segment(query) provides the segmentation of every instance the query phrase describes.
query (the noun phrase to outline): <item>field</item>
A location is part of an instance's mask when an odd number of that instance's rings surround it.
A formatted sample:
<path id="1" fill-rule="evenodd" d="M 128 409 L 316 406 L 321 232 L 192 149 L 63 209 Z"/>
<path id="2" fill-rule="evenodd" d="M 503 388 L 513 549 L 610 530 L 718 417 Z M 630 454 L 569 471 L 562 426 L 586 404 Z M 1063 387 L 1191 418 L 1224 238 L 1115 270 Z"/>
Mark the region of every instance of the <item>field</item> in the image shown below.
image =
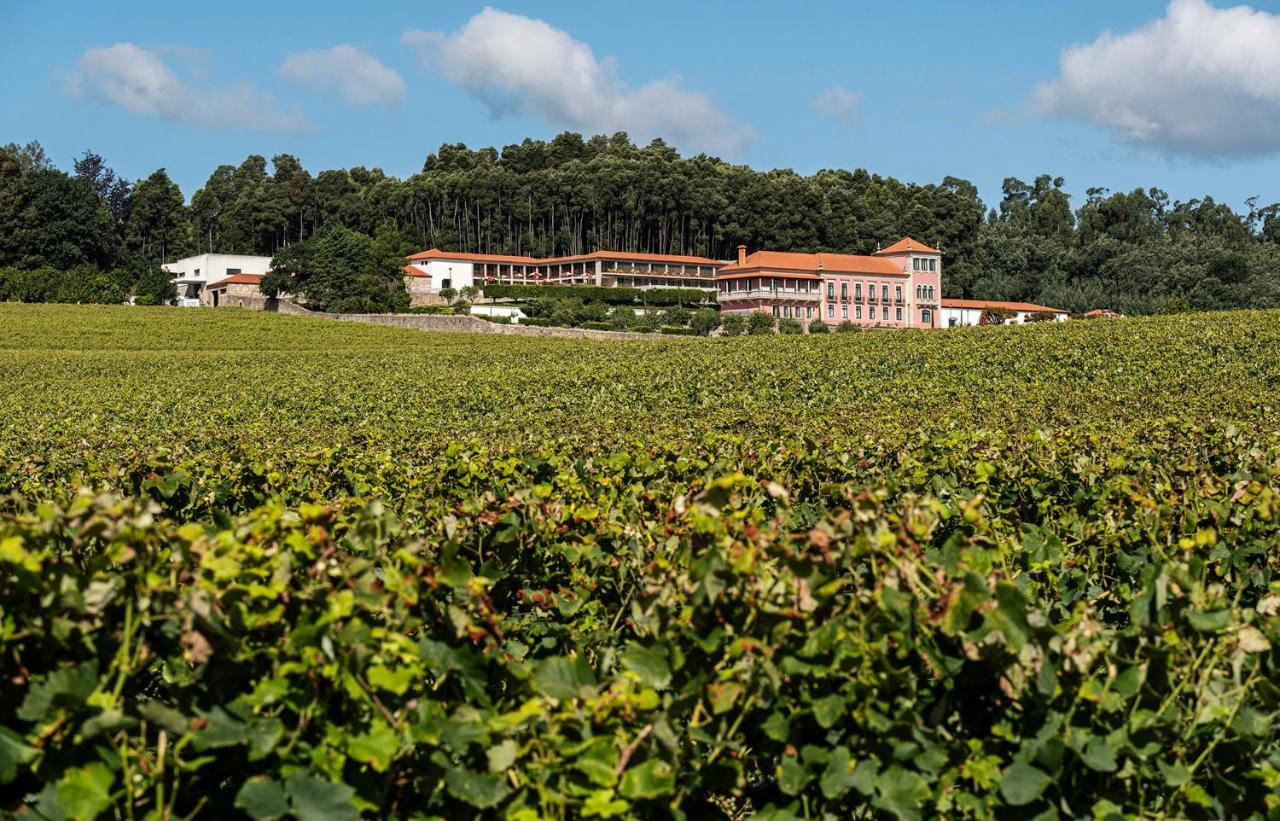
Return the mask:
<path id="1" fill-rule="evenodd" d="M 1280 313 L 1248 312 L 946 331 L 626 342 L 446 335 L 244 312 L 0 304 L 0 776 L 0 811 L 49 818 L 492 816 L 524 819 L 582 817 L 1276 817 L 1280 808 Z"/>

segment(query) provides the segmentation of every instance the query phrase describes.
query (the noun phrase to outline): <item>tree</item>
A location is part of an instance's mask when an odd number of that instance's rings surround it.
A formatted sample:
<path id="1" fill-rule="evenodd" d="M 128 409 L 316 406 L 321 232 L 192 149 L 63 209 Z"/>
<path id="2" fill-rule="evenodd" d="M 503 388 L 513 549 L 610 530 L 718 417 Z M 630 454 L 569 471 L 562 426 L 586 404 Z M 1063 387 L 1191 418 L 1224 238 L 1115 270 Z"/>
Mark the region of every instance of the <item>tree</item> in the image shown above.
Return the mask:
<path id="1" fill-rule="evenodd" d="M 172 303 L 177 297 L 176 287 L 172 281 L 172 274 L 156 266 L 148 266 L 141 274 L 134 289 L 134 303 L 138 305 L 164 305 Z"/>
<path id="2" fill-rule="evenodd" d="M 766 312 L 757 310 L 751 312 L 748 317 L 747 324 L 747 332 L 751 335 L 765 335 L 774 333 L 775 329 L 775 318 Z"/>
<path id="3" fill-rule="evenodd" d="M 303 297 L 310 307 L 323 311 L 347 313 L 379 313 L 407 309 L 408 303 L 401 268 L 402 261 L 388 256 L 371 237 L 340 226 L 334 226 L 301 243 L 295 243 L 278 252 L 273 259 L 270 276 L 264 279 L 264 291 L 271 295 L 284 291 Z"/>
<path id="4" fill-rule="evenodd" d="M 808 332 L 811 334 L 819 333 L 821 334 L 828 333 L 830 330 L 826 323 L 819 319 L 813 319 L 808 326 Z"/>
<path id="5" fill-rule="evenodd" d="M 722 324 L 721 315 L 716 309 L 708 307 L 699 309 L 693 313 L 688 324 L 695 333 L 704 336 L 708 336 Z"/>
<path id="6" fill-rule="evenodd" d="M 161 168 L 136 185 L 128 201 L 125 222 L 125 244 L 128 251 L 139 264 L 157 265 L 179 257 L 186 250 L 188 226 L 186 210 L 180 189 L 168 176 L 165 169 Z"/>
<path id="7" fill-rule="evenodd" d="M 802 323 L 798 320 L 793 318 L 785 317 L 778 321 L 777 326 L 777 330 L 779 334 L 790 335 L 802 334 L 804 330 Z"/>
<path id="8" fill-rule="evenodd" d="M 743 334 L 746 328 L 747 320 L 741 313 L 730 313 L 722 315 L 721 322 L 722 333 L 726 336 L 739 336 Z"/>

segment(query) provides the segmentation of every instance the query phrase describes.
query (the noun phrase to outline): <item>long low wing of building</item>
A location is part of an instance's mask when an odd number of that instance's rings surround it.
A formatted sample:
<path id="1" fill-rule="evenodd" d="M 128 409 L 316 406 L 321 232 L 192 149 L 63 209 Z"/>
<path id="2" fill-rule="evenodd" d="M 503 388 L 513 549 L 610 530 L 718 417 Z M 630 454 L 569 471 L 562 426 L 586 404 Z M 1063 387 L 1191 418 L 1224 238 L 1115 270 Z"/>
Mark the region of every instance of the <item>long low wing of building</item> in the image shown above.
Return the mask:
<path id="1" fill-rule="evenodd" d="M 872 255 L 819 253 L 811 254 L 761 250 L 748 254 L 745 246 L 739 246 L 737 262 L 720 268 L 716 276 L 717 294 L 723 313 L 763 311 L 779 318 L 794 318 L 808 323 L 818 319 L 829 325 L 848 323 L 866 327 L 905 328 L 933 328 L 939 325 L 938 309 L 941 286 L 941 252 L 910 238 L 906 238 Z"/>
<path id="2" fill-rule="evenodd" d="M 702 257 L 609 251 L 597 251 L 585 254 L 550 258 L 454 252 L 433 248 L 408 257 L 406 275 L 414 276 L 408 269 L 414 269 L 425 281 L 418 286 L 435 293 L 445 288 L 481 287 L 487 284 L 542 284 L 653 288 L 670 287 L 714 289 L 716 271 L 726 262 Z"/>
<path id="3" fill-rule="evenodd" d="M 942 300 L 941 307 L 943 327 L 973 326 L 983 324 L 1018 324 L 1037 321 L 1066 321 L 1070 316 L 1069 312 L 1063 309 L 1022 302 L 1018 302 L 948 298 Z"/>

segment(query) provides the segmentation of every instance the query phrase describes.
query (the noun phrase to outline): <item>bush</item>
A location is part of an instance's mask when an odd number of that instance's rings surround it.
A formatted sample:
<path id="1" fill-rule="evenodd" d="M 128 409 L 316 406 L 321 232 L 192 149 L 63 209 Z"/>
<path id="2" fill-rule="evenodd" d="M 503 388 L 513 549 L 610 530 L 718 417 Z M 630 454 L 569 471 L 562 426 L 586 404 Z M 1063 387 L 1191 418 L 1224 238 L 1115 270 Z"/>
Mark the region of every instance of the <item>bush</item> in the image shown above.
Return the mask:
<path id="1" fill-rule="evenodd" d="M 647 333 L 657 330 L 659 323 L 658 318 L 652 314 L 642 314 L 634 317 L 628 321 L 627 329 L 633 331 Z"/>
<path id="2" fill-rule="evenodd" d="M 591 330 L 608 331 L 616 330 L 613 324 L 607 321 L 587 321 L 582 323 L 580 327 Z"/>
<path id="3" fill-rule="evenodd" d="M 457 295 L 457 290 L 452 287 L 444 287 L 439 290 L 438 295 L 447 301 L 451 302 Z"/>
<path id="4" fill-rule="evenodd" d="M 1025 321 L 1029 323 L 1046 322 L 1050 322 L 1055 321 L 1056 317 L 1055 313 L 1044 311 L 1046 312 L 1033 312 L 1027 315 Z"/>
<path id="5" fill-rule="evenodd" d="M 747 323 L 746 317 L 740 313 L 729 313 L 721 315 L 720 325 L 723 335 L 728 336 L 740 336 L 745 332 Z"/>
<path id="6" fill-rule="evenodd" d="M 582 325 L 589 322 L 601 323 L 606 322 L 609 316 L 609 308 L 606 303 L 599 301 L 594 301 L 583 304 L 578 304 L 574 310 L 574 316 L 575 324 Z"/>
<path id="7" fill-rule="evenodd" d="M 826 323 L 819 319 L 815 319 L 808 324 L 808 331 L 810 334 L 827 333 L 831 330 Z"/>
<path id="8" fill-rule="evenodd" d="M 765 335 L 774 333 L 776 321 L 774 317 L 766 312 L 757 310 L 750 313 L 747 320 L 747 332 L 751 335 Z"/>
<path id="9" fill-rule="evenodd" d="M 556 325 L 549 318 L 541 317 L 528 317 L 521 319 L 519 324 L 538 327 L 548 327 Z"/>
<path id="10" fill-rule="evenodd" d="M 710 335 L 716 328 L 721 326 L 721 315 L 715 308 L 701 308 L 693 313 L 689 322 L 690 327 L 698 334 L 703 336 Z"/>
<path id="11" fill-rule="evenodd" d="M 852 321 L 845 320 L 836 327 L 836 331 L 844 333 L 847 332 L 855 332 L 860 330 L 860 327 Z"/>
<path id="12" fill-rule="evenodd" d="M 802 334 L 804 329 L 802 324 L 799 320 L 792 318 L 782 318 L 777 324 L 778 333 L 787 335 Z"/>
<path id="13" fill-rule="evenodd" d="M 716 302 L 715 291 L 704 289 L 676 288 L 646 289 L 584 285 L 580 286 L 564 285 L 506 285 L 490 284 L 482 287 L 483 296 L 490 299 L 528 300 L 542 298 L 562 299 L 569 298 L 585 302 L 598 301 L 613 305 L 682 306 L 698 306 Z"/>
<path id="14" fill-rule="evenodd" d="M 663 314 L 663 321 L 669 326 L 684 326 L 689 325 L 692 317 L 692 312 L 682 307 L 674 307 L 666 310 Z"/>
<path id="15" fill-rule="evenodd" d="M 660 328 L 660 333 L 666 335 L 677 335 L 692 336 L 697 334 L 692 328 L 681 326 L 664 326 Z"/>
<path id="16" fill-rule="evenodd" d="M 1016 317 L 1016 312 L 1011 310 L 999 307 L 988 307 L 983 309 L 978 320 L 980 325 L 1001 325 Z"/>

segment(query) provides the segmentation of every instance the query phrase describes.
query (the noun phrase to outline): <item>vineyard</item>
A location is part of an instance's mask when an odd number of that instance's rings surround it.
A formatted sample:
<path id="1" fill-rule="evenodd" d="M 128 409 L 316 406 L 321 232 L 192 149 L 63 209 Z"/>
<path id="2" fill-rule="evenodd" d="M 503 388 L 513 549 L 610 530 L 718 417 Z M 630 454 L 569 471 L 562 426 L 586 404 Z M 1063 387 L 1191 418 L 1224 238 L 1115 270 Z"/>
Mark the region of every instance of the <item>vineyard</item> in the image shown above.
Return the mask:
<path id="1" fill-rule="evenodd" d="M 0 304 L 0 813 L 36 818 L 563 818 L 1278 817 L 1280 802 L 1280 314 L 1247 312 L 951 330 L 632 342 L 439 334 L 248 312 Z"/>

